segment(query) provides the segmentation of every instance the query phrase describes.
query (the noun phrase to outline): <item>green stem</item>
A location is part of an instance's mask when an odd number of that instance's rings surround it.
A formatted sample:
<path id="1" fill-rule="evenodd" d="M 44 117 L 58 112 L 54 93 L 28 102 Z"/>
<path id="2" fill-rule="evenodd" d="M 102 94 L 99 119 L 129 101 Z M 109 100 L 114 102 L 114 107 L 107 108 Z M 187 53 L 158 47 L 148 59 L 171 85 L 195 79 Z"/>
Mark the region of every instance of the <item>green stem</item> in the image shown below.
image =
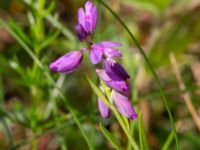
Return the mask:
<path id="1" fill-rule="evenodd" d="M 128 129 L 127 128 L 123 120 L 123 119 L 118 112 L 114 106 L 111 106 L 111 108 L 117 119 L 120 124 L 120 125 L 128 138 L 130 143 L 131 143 L 132 147 L 136 150 L 139 150 L 139 148 L 135 141 L 132 137 L 130 133 L 130 130 Z"/>
<path id="2" fill-rule="evenodd" d="M 178 150 L 180 149 L 179 146 L 178 138 L 172 115 L 167 102 L 164 91 L 162 88 L 160 81 L 157 74 L 156 73 L 150 61 L 144 51 L 141 47 L 139 43 L 136 39 L 135 37 L 130 30 L 118 15 L 105 3 L 101 0 L 98 0 L 102 5 L 110 11 L 110 12 L 120 23 L 128 33 L 138 49 L 139 49 L 140 52 L 144 58 L 152 73 L 155 79 L 158 86 L 164 103 L 168 113 L 169 117 L 173 130 L 175 137 L 176 146 Z"/>

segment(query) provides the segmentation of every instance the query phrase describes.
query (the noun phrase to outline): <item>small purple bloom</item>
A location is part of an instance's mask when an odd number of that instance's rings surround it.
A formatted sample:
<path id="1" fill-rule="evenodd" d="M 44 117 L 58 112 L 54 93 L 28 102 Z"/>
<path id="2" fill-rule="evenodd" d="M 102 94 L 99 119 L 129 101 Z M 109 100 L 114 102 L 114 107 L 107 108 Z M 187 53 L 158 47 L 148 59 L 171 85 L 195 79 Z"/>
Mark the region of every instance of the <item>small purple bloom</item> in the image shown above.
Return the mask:
<path id="1" fill-rule="evenodd" d="M 114 90 L 113 90 L 111 95 L 112 95 L 113 100 L 119 112 L 126 117 L 131 120 L 133 120 L 137 118 L 137 115 L 131 103 L 127 97 L 119 93 Z"/>
<path id="2" fill-rule="evenodd" d="M 101 69 L 96 69 L 96 71 L 101 80 L 102 80 L 110 87 L 111 87 L 117 91 L 128 93 L 129 92 L 129 88 L 128 84 L 124 81 L 123 80 L 119 81 L 114 80 L 108 76 L 108 75 L 105 70 Z"/>
<path id="3" fill-rule="evenodd" d="M 107 58 L 104 62 L 104 68 L 106 71 L 106 72 L 112 79 L 117 80 L 126 80 L 130 78 L 130 77 L 123 67 L 119 64 L 114 61 L 113 59 Z"/>
<path id="4" fill-rule="evenodd" d="M 93 64 L 97 64 L 98 63 L 102 60 L 103 56 L 103 55 L 110 58 L 116 57 L 120 57 L 122 56 L 121 52 L 120 52 L 117 50 L 112 48 L 115 47 L 121 46 L 121 44 L 114 42 L 106 41 L 104 42 L 97 43 L 92 45 L 90 55 L 90 59 Z"/>
<path id="5" fill-rule="evenodd" d="M 78 36 L 80 40 L 84 40 L 88 35 L 91 35 L 94 30 L 95 30 L 97 22 L 97 15 L 98 17 L 97 9 L 92 2 L 88 1 L 87 1 L 85 5 L 85 11 L 83 8 L 79 8 L 78 13 L 78 25 L 76 27 L 76 31 Z"/>
<path id="6" fill-rule="evenodd" d="M 104 104 L 104 103 L 98 96 L 98 106 L 100 113 L 103 119 L 104 118 L 108 118 L 110 114 L 110 111 L 106 104 Z"/>
<path id="7" fill-rule="evenodd" d="M 102 60 L 103 56 L 103 51 L 102 47 L 98 47 L 92 46 L 92 48 L 90 52 L 90 59 L 92 63 L 92 64 L 96 64 L 100 62 Z"/>
<path id="8" fill-rule="evenodd" d="M 49 65 L 50 69 L 54 71 L 61 72 L 69 73 L 73 71 L 78 67 L 82 60 L 83 56 L 83 52 L 81 51 L 74 51 L 70 52 L 62 56 L 55 61 L 53 62 Z"/>

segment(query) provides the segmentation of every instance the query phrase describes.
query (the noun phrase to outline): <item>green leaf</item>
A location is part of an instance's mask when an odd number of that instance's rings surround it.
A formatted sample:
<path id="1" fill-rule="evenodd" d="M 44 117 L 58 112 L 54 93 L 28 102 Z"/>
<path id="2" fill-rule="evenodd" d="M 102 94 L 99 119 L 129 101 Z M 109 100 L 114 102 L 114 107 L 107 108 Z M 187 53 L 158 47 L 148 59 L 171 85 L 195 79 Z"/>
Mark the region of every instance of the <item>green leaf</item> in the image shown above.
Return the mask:
<path id="1" fill-rule="evenodd" d="M 88 81 L 90 85 L 94 91 L 101 99 L 110 109 L 111 107 L 107 99 L 102 92 L 90 79 L 86 77 L 86 78 Z"/>
<path id="2" fill-rule="evenodd" d="M 4 95 L 4 90 L 3 86 L 2 77 L 0 73 L 0 107 L 2 108 L 3 107 Z"/>
<path id="3" fill-rule="evenodd" d="M 115 149 L 119 150 L 123 150 L 122 149 L 118 140 L 105 128 L 100 124 L 100 128 L 103 133 L 105 136 L 111 143 L 115 148 Z"/>
<path id="4" fill-rule="evenodd" d="M 170 133 L 162 148 L 162 150 L 168 150 L 169 147 L 173 140 L 174 136 L 174 132 L 170 132 Z"/>
<path id="5" fill-rule="evenodd" d="M 18 36 L 29 45 L 31 45 L 31 41 L 24 31 L 23 30 L 21 26 L 20 26 L 15 22 L 11 19 L 9 19 L 8 23 L 9 25 Z"/>
<path id="6" fill-rule="evenodd" d="M 141 150 L 148 150 L 149 148 L 148 147 L 148 143 L 146 137 L 145 131 L 142 120 L 142 114 L 140 110 L 139 117 L 138 125 L 139 127 L 139 136 L 140 146 Z"/>

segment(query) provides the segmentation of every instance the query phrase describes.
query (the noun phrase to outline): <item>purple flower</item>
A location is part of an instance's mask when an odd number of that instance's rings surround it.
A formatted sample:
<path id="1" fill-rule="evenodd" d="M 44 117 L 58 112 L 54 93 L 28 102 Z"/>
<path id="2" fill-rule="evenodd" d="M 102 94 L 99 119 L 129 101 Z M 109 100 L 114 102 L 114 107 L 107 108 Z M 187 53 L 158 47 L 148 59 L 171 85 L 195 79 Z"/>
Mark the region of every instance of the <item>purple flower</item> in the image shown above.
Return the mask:
<path id="1" fill-rule="evenodd" d="M 76 31 L 78 36 L 80 40 L 84 40 L 88 35 L 91 35 L 94 30 L 95 30 L 97 22 L 97 15 L 98 17 L 97 9 L 92 2 L 88 1 L 87 1 L 85 5 L 85 11 L 83 8 L 79 8 L 78 13 L 78 23 L 76 27 Z"/>
<path id="2" fill-rule="evenodd" d="M 105 70 L 101 69 L 96 69 L 96 71 L 101 80 L 102 80 L 110 87 L 111 87 L 117 91 L 128 93 L 129 91 L 129 87 L 127 83 L 125 81 L 121 80 L 122 81 L 113 80 L 113 79 L 109 77 Z"/>
<path id="3" fill-rule="evenodd" d="M 111 94 L 112 96 L 112 98 L 119 112 L 126 117 L 131 120 L 133 120 L 137 118 L 137 115 L 131 103 L 127 97 L 114 90 L 113 90 Z"/>
<path id="4" fill-rule="evenodd" d="M 120 57 L 122 56 L 121 51 L 120 53 L 117 49 L 113 49 L 116 47 L 121 46 L 121 44 L 114 42 L 108 41 L 103 42 L 97 43 L 92 45 L 90 55 L 90 59 L 93 64 L 97 64 L 98 63 L 102 60 L 104 54 L 107 57 L 111 58 L 116 57 Z"/>
<path id="5" fill-rule="evenodd" d="M 98 96 L 98 106 L 100 113 L 103 119 L 104 118 L 108 118 L 110 114 L 110 111 L 106 104 L 104 104 L 104 103 Z"/>
<path id="6" fill-rule="evenodd" d="M 66 54 L 62 56 L 55 61 L 53 62 L 49 65 L 50 69 L 54 71 L 61 72 L 69 73 L 73 71 L 78 67 L 81 62 L 83 57 L 83 53 L 82 50 L 80 51 L 73 51 Z"/>
<path id="7" fill-rule="evenodd" d="M 106 71 L 106 72 L 108 75 L 109 76 L 113 79 L 116 80 L 126 80 L 130 78 L 130 77 L 123 67 L 119 64 L 114 61 L 113 59 L 107 58 L 104 62 L 104 68 Z"/>

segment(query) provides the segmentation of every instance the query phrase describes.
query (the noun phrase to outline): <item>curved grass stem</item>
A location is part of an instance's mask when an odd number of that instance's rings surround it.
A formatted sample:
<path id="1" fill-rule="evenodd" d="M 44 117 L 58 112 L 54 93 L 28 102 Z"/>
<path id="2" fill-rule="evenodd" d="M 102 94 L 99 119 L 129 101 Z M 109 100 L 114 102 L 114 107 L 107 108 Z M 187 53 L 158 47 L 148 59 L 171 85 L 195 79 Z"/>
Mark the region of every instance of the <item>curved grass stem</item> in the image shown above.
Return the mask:
<path id="1" fill-rule="evenodd" d="M 175 126 L 171 112 L 168 105 L 164 91 L 162 88 L 161 83 L 158 76 L 151 63 L 144 51 L 137 40 L 136 39 L 135 37 L 127 26 L 117 14 L 105 3 L 101 0 L 96 0 L 99 2 L 115 17 L 124 28 L 127 32 L 135 44 L 137 48 L 138 48 L 144 59 L 151 71 L 155 79 L 160 91 L 162 98 L 163 101 L 167 110 L 169 117 L 173 130 L 175 137 L 176 146 L 178 150 L 180 149 L 179 146 L 178 138 Z"/>

